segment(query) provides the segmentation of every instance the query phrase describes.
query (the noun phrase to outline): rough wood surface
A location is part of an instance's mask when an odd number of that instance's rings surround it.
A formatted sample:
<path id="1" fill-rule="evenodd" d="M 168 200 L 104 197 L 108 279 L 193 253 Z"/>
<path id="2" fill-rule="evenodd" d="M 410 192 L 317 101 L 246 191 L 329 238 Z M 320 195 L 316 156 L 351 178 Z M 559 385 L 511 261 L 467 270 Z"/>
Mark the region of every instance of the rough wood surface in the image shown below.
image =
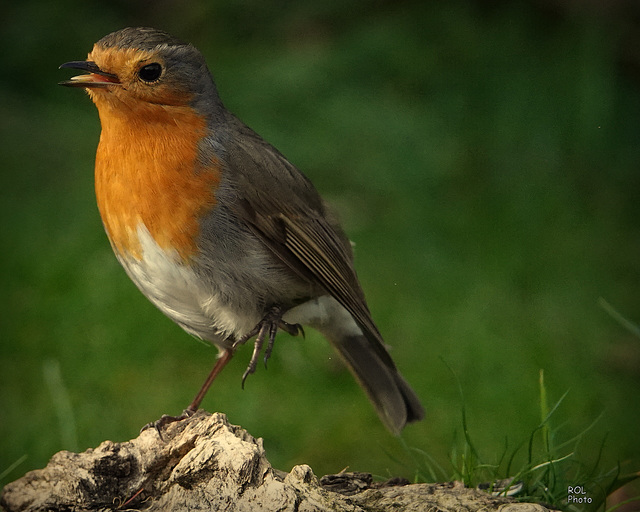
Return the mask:
<path id="1" fill-rule="evenodd" d="M 239 427 L 229 424 L 224 414 L 200 412 L 189 419 L 168 425 L 163 431 L 162 440 L 154 429 L 145 430 L 135 439 L 122 443 L 104 442 L 98 447 L 79 454 L 63 451 L 55 454 L 44 469 L 33 471 L 4 488 L 0 501 L 5 512 L 141 510 L 156 511 L 282 511 L 301 512 L 340 511 L 359 512 L 392 510 L 396 512 L 411 511 L 466 512 L 485 511 L 516 512 L 547 512 L 546 508 L 539 505 L 516 503 L 455 484 L 407 484 L 399 478 L 383 484 L 375 484 L 367 473 L 352 473 L 322 477 L 323 486 L 307 465 L 296 466 L 287 474 L 274 469 L 266 459 L 261 439 L 256 439 Z"/>

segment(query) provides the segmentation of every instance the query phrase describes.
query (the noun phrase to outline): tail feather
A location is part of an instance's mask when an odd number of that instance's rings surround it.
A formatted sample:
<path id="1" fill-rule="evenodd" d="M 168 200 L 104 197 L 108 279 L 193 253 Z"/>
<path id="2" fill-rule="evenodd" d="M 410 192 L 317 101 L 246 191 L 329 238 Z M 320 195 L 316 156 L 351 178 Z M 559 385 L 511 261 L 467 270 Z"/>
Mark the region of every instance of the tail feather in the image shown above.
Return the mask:
<path id="1" fill-rule="evenodd" d="M 424 410 L 416 394 L 395 367 L 391 367 L 380 359 L 364 335 L 353 335 L 331 340 L 333 344 L 358 382 L 365 391 L 384 425 L 397 436 L 407 423 L 420 420 L 424 417 Z"/>
<path id="2" fill-rule="evenodd" d="M 421 420 L 424 416 L 424 410 L 416 394 L 400 374 L 390 356 L 377 330 L 369 332 L 370 339 L 363 333 L 363 329 L 337 300 L 329 296 L 322 296 L 298 306 L 285 313 L 284 320 L 290 323 L 298 323 L 312 326 L 320 331 L 336 349 L 349 369 L 366 393 L 383 423 L 393 434 L 398 435 L 406 423 Z"/>

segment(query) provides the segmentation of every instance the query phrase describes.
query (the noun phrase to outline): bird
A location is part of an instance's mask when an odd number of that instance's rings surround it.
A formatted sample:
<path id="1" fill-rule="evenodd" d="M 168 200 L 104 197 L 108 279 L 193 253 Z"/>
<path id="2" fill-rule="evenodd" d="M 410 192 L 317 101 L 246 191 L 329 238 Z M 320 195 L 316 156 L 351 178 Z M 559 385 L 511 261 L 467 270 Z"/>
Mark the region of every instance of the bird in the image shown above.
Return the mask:
<path id="1" fill-rule="evenodd" d="M 185 418 L 197 411 L 211 384 L 241 345 L 253 339 L 253 351 L 241 383 L 254 372 L 262 354 L 266 365 L 279 329 L 292 335 L 304 334 L 304 325 L 318 330 L 336 350 L 370 400 L 382 422 L 392 434 L 398 435 L 407 423 L 424 419 L 424 410 L 416 393 L 400 374 L 371 315 L 354 267 L 352 246 L 336 216 L 307 177 L 277 150 L 225 108 L 203 54 L 194 46 L 156 28 L 129 27 L 108 34 L 95 43 L 86 60 L 67 62 L 59 66 L 84 72 L 59 84 L 85 90 L 97 108 L 101 127 L 95 162 L 95 195 L 104 228 L 117 259 L 136 286 L 162 312 L 190 334 L 218 347 L 216 363 L 194 399 L 180 416 L 162 416 L 169 422 Z"/>

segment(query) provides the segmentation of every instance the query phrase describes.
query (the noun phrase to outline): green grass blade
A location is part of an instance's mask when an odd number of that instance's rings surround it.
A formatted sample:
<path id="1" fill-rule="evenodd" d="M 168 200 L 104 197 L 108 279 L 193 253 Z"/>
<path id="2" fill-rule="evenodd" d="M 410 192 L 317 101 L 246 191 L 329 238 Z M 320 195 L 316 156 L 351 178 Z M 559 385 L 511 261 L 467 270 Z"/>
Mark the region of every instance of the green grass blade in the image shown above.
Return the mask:
<path id="1" fill-rule="evenodd" d="M 599 301 L 600 306 L 616 321 L 630 332 L 639 338 L 640 338 L 640 326 L 632 322 L 626 318 L 619 312 L 609 303 L 605 299 L 601 297 Z"/>
<path id="2" fill-rule="evenodd" d="M 1 472 L 0 473 L 0 482 L 9 474 L 20 465 L 25 461 L 27 460 L 28 456 L 27 454 L 24 454 L 5 469 Z"/>

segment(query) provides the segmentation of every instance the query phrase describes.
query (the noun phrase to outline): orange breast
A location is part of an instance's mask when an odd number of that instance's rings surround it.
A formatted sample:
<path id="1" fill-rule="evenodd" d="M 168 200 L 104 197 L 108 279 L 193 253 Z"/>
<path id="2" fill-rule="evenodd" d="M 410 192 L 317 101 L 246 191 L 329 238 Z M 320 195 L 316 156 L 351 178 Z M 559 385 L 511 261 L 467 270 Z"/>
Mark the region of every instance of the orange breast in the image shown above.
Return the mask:
<path id="1" fill-rule="evenodd" d="M 168 107 L 145 103 L 135 110 L 115 109 L 112 105 L 96 102 L 100 115 L 102 130 L 96 158 L 96 192 L 98 205 L 106 231 L 115 250 L 124 255 L 128 254 L 138 259 L 142 259 L 142 251 L 137 235 L 138 227 L 143 224 L 160 247 L 167 250 L 174 249 L 184 261 L 194 254 L 199 227 L 198 218 L 215 206 L 215 190 L 220 178 L 220 168 L 217 161 L 204 168 L 197 162 L 198 142 L 206 133 L 206 122 L 189 107 Z"/>

